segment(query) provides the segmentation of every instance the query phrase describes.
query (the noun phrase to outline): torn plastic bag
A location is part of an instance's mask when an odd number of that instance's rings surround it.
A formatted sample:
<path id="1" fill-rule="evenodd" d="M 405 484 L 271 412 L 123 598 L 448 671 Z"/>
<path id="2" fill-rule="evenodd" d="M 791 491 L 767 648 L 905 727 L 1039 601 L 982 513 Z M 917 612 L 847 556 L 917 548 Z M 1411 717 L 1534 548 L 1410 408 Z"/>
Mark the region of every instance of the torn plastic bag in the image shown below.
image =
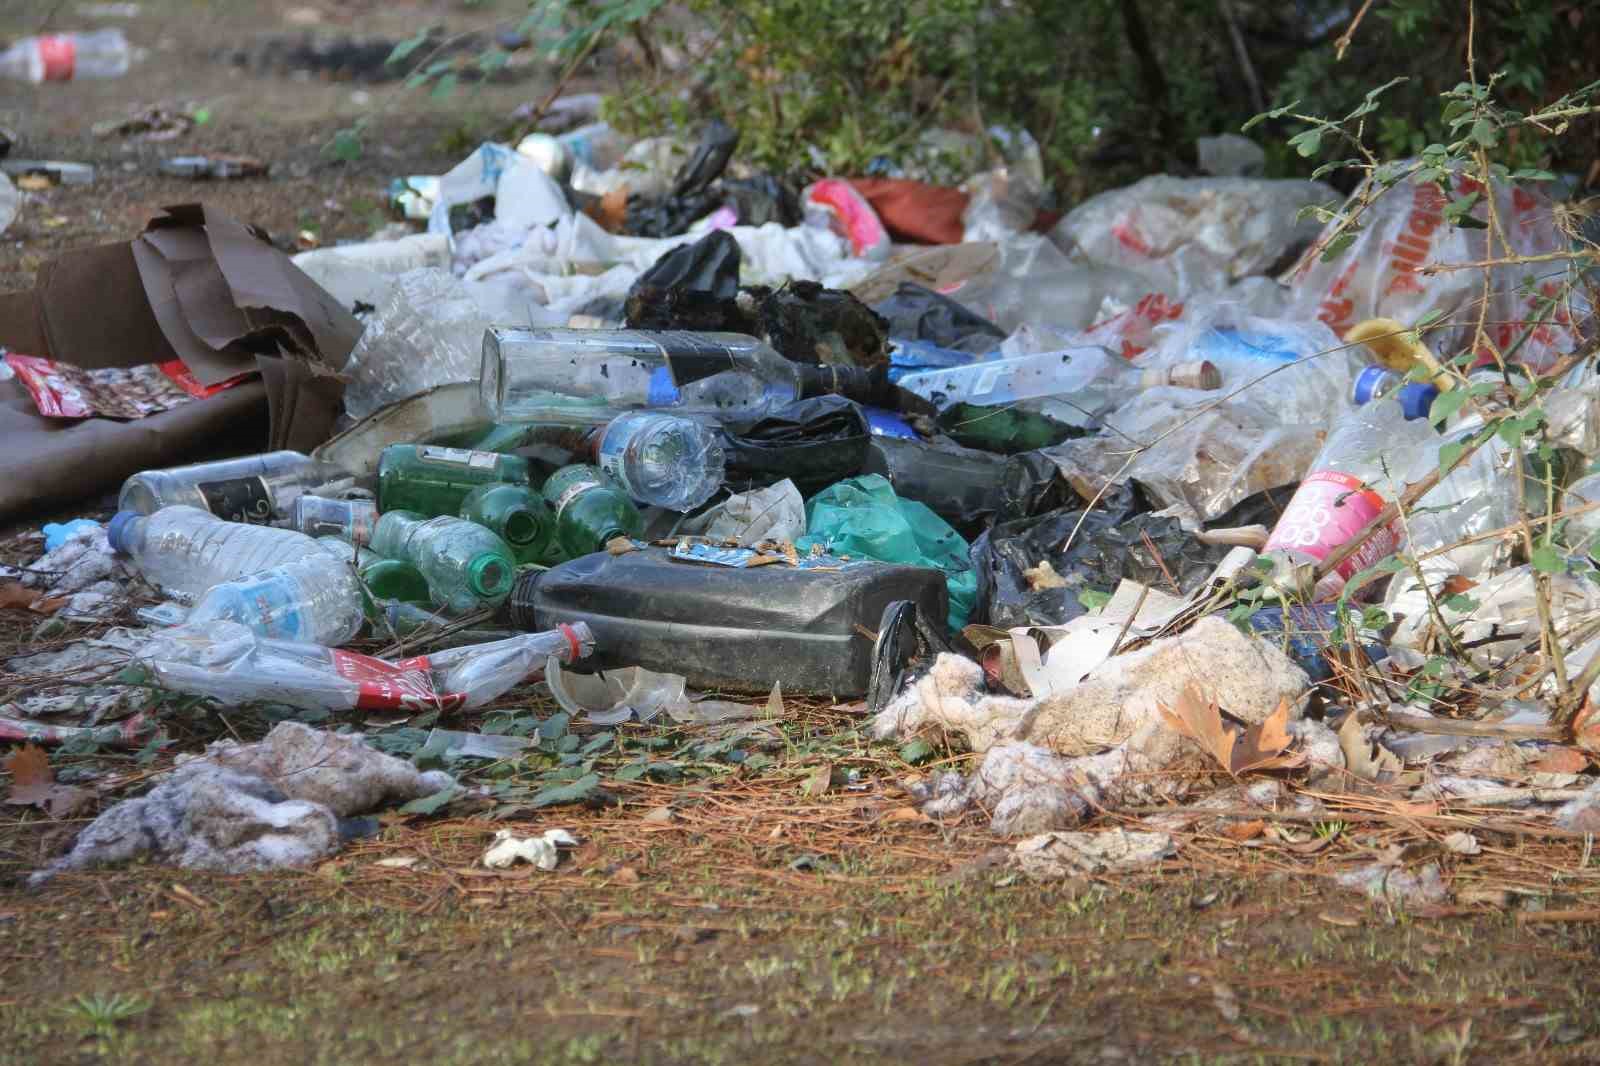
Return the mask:
<path id="1" fill-rule="evenodd" d="M 1314 237 L 1319 227 L 1314 218 L 1299 219 L 1300 208 L 1334 202 L 1339 194 L 1323 183 L 1297 180 L 1270 181 L 1244 178 L 1181 178 L 1155 174 L 1132 185 L 1099 194 L 1076 207 L 1052 231 L 1050 237 L 1064 250 L 1080 252 L 1093 262 L 1132 271 L 1148 280 L 1148 287 L 1182 300 L 1199 293 L 1223 289 L 1237 279 L 1265 272 Z"/>
<path id="2" fill-rule="evenodd" d="M 673 530 L 673 536 L 684 535 L 701 536 L 718 544 L 731 542 L 741 547 L 752 547 L 765 541 L 792 542 L 805 533 L 804 500 L 792 480 L 785 479 L 767 488 L 736 494 L 697 515 L 681 520 Z"/>
<path id="3" fill-rule="evenodd" d="M 1098 319 L 1103 301 L 1110 296 L 1131 307 L 1152 290 L 1151 280 L 1113 265 L 1071 259 L 1047 238 L 1034 234 L 1023 234 L 998 244 L 999 258 L 992 270 L 955 288 L 942 290 L 965 306 L 995 323 L 1002 331 L 1012 332 L 1025 323 L 1045 323 L 1075 329 L 1085 329 Z"/>
<path id="4" fill-rule="evenodd" d="M 1110 594 L 1124 578 L 1171 591 L 1168 573 L 1184 594 L 1205 581 L 1229 547 L 1202 544 L 1183 529 L 1179 519 L 1152 515 L 1139 492 L 1125 486 L 1104 498 L 1085 518 L 1082 508 L 1061 508 L 1040 516 L 995 524 L 975 542 L 971 554 L 978 581 L 978 619 L 999 628 L 1060 625 L 1089 611 L 1080 594 L 1090 591 Z"/>
<path id="5" fill-rule="evenodd" d="M 261 638 L 242 625 L 225 621 L 163 630 L 134 654 L 134 660 L 150 669 L 159 685 L 170 690 L 230 702 L 264 700 L 312 710 L 444 710 L 482 706 L 520 683 L 551 655 L 569 662 L 583 659 L 593 651 L 593 636 L 582 623 L 393 662 L 312 644 Z"/>
<path id="6" fill-rule="evenodd" d="M 839 396 L 821 396 L 796 401 L 759 420 L 725 425 L 723 446 L 726 460 L 726 486 L 737 493 L 791 479 L 803 494 L 810 494 L 862 471 L 871 437 L 870 427 L 860 405 Z"/>
<path id="7" fill-rule="evenodd" d="M 642 197 L 629 197 L 623 231 L 633 236 L 668 237 L 683 233 L 693 222 L 714 210 L 722 198 L 708 187 L 722 175 L 739 141 L 739 131 L 715 117 L 707 126 L 694 153 L 675 177 L 673 186 L 665 198 L 653 200 Z"/>
<path id="8" fill-rule="evenodd" d="M 693 244 L 681 245 L 666 252 L 634 282 L 626 297 L 626 328 L 656 330 L 692 330 L 750 333 L 750 323 L 737 304 L 741 255 L 739 243 L 726 231 L 714 231 Z"/>
<path id="9" fill-rule="evenodd" d="M 980 354 L 994 350 L 1007 335 L 987 319 L 958 302 L 913 282 L 901 282 L 890 297 L 874 306 L 874 310 L 888 321 L 888 334 L 897 340 L 926 341 L 943 348 Z"/>
<path id="10" fill-rule="evenodd" d="M 766 173 L 760 173 L 748 178 L 722 180 L 721 187 L 724 203 L 733 209 L 741 226 L 760 226 L 772 221 L 786 228 L 800 225 L 803 217 L 797 193 L 778 178 Z"/>
<path id="11" fill-rule="evenodd" d="M 761 337 L 787 358 L 798 363 L 871 367 L 889 363 L 888 322 L 847 290 L 828 289 L 813 281 L 794 280 L 774 290 L 759 287 L 748 290 L 755 299 Z"/>
<path id="12" fill-rule="evenodd" d="M 952 527 L 922 503 L 898 498 L 888 480 L 878 475 L 863 475 L 835 484 L 807 501 L 807 535 L 795 544 L 803 552 L 817 548 L 832 555 L 873 559 L 883 562 L 935 568 L 945 572 L 950 604 L 947 624 L 952 631 L 959 631 L 970 616 L 976 593 L 977 580 L 968 555 L 968 544 Z"/>

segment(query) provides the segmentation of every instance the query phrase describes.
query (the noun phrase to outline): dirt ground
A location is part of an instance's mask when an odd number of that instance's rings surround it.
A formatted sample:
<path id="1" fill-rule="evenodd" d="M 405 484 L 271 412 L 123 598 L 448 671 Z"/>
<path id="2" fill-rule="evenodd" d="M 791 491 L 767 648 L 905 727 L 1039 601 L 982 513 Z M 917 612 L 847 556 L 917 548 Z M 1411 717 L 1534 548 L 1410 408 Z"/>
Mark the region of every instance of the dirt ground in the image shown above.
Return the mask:
<path id="1" fill-rule="evenodd" d="M 382 831 L 313 871 L 230 877 L 148 867 L 60 877 L 38 893 L 24 890 L 25 875 L 62 851 L 87 817 L 57 822 L 28 807 L 0 809 L 0 1063 L 535 1063 L 1132 1062 L 1539 1063 L 1600 1061 L 1600 875 L 1584 840 L 1547 841 L 1505 819 L 1476 856 L 1445 855 L 1437 842 L 1461 812 L 1417 812 L 1372 796 L 1333 800 L 1327 821 L 1297 826 L 1272 821 L 1180 833 L 1178 856 L 1140 874 L 1032 884 L 1000 864 L 981 816 L 942 826 L 919 817 L 895 781 L 913 771 L 890 747 L 868 744 L 852 711 L 797 705 L 794 718 L 769 725 L 760 760 L 667 728 L 627 727 L 597 761 L 603 787 L 588 806 L 452 809 L 437 817 L 385 815 Z M 0 123 L 20 135 L 13 156 L 93 162 L 96 182 L 33 192 L 0 246 L 0 291 L 27 287 L 39 262 L 61 248 L 131 237 L 160 206 L 203 198 L 287 241 L 304 230 L 323 242 L 364 236 L 384 221 L 383 185 L 395 175 L 441 172 L 518 104 L 540 96 L 549 72 L 436 100 L 395 87 L 230 64 L 223 50 L 306 33 L 402 38 L 429 22 L 460 32 L 518 16 L 517 5 L 144 0 L 135 18 L 89 18 L 90 4 L 0 3 L 0 36 L 102 25 L 120 25 L 145 53 L 126 79 L 0 90 Z M 1418 911 L 1371 903 L 1330 879 L 1399 843 L 1442 864 L 1456 902 Z M 569 828 L 584 842 L 554 873 L 486 870 L 475 862 L 495 828 Z M 211 121 L 173 142 L 94 137 L 90 126 L 144 104 L 206 107 Z M 170 760 L 103 750 L 54 757 L 56 775 L 106 787 L 102 807 Z M 273 164 L 267 179 L 205 184 L 159 176 L 159 159 L 203 152 L 249 153 Z M 260 735 L 266 722 L 228 709 L 174 718 L 175 750 L 195 750 L 219 734 Z M 0 608 L 0 651 L 48 647 L 83 634 Z M 361 159 L 334 163 L 322 150 L 335 131 L 371 114 Z M 530 686 L 505 701 L 518 713 L 549 722 L 549 698 Z M 494 764 L 471 771 L 476 781 L 516 784 L 529 768 Z M 622 774 L 627 752 L 655 752 L 647 778 Z M 36 542 L 12 538 L 6 559 L 32 558 Z"/>

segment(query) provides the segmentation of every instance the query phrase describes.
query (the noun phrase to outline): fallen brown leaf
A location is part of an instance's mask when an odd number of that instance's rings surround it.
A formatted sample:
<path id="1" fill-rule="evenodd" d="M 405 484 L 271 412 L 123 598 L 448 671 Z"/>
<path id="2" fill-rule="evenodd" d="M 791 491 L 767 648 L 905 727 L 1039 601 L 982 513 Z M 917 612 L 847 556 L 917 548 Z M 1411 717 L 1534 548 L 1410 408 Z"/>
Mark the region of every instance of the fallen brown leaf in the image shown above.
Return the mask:
<path id="1" fill-rule="evenodd" d="M 1286 730 L 1289 706 L 1286 700 L 1263 721 L 1240 732 L 1232 729 L 1223 721 L 1217 704 L 1204 698 L 1196 687 L 1185 688 L 1173 708 L 1158 704 L 1158 710 L 1169 727 L 1196 742 L 1234 777 L 1255 770 L 1290 768 L 1302 765 L 1305 760 L 1302 754 L 1285 752 L 1291 741 Z"/>
<path id="2" fill-rule="evenodd" d="M 908 822 L 925 823 L 932 820 L 917 808 L 910 806 L 905 806 L 891 809 L 880 818 L 880 822 Z"/>
<path id="3" fill-rule="evenodd" d="M 1574 748 L 1560 747 L 1550 751 L 1542 758 L 1528 767 L 1531 771 L 1544 773 L 1563 774 L 1581 773 L 1588 767 L 1590 760 L 1586 754 Z"/>
<path id="4" fill-rule="evenodd" d="M 1389 780 L 1399 775 L 1403 767 L 1400 758 L 1381 746 L 1368 743 L 1355 713 L 1346 714 L 1338 733 L 1341 748 L 1345 757 L 1347 769 L 1361 779 L 1371 781 Z"/>
<path id="5" fill-rule="evenodd" d="M 40 614 L 53 614 L 68 602 L 68 597 L 47 597 L 39 591 L 27 588 L 17 581 L 0 583 L 0 607 L 24 608 Z"/>
<path id="6" fill-rule="evenodd" d="M 86 789 L 60 784 L 55 781 L 47 756 L 43 749 L 35 745 L 26 745 L 7 758 L 5 765 L 12 778 L 11 790 L 5 801 L 9 805 L 36 806 L 54 819 L 70 817 L 93 799 L 93 793 Z"/>
<path id="7" fill-rule="evenodd" d="M 832 763 L 822 763 L 807 779 L 803 788 L 804 795 L 811 797 L 821 796 L 827 791 L 831 782 L 832 770 Z"/>
<path id="8" fill-rule="evenodd" d="M 1261 835 L 1266 828 L 1266 822 L 1262 820 L 1252 820 L 1245 822 L 1236 822 L 1223 827 L 1221 835 L 1231 840 L 1242 842 L 1250 840 Z"/>

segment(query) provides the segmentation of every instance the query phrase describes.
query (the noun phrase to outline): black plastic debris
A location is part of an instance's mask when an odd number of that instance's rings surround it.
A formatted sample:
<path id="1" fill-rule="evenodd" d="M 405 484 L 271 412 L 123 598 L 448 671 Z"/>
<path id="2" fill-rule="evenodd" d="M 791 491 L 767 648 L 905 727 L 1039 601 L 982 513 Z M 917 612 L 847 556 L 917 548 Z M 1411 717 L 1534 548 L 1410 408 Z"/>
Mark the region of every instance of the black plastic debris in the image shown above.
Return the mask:
<path id="1" fill-rule="evenodd" d="M 993 323 L 958 302 L 932 290 L 911 282 L 901 282 L 893 295 L 877 304 L 874 309 L 888 321 L 888 333 L 897 339 L 922 340 L 944 348 L 981 354 L 995 349 L 1007 334 Z"/>
<path id="2" fill-rule="evenodd" d="M 737 240 L 724 231 L 714 231 L 693 244 L 678 246 L 663 254 L 630 288 L 625 305 L 625 321 L 628 328 L 654 330 L 693 330 L 747 333 L 751 327 L 750 317 L 740 310 L 738 300 L 741 253 Z"/>
<path id="3" fill-rule="evenodd" d="M 868 422 L 859 405 L 841 396 L 820 396 L 799 400 L 766 417 L 749 422 L 731 424 L 724 428 L 724 447 L 727 468 L 726 485 L 732 493 L 768 486 L 789 477 L 806 497 L 838 481 L 861 473 L 871 440 Z"/>

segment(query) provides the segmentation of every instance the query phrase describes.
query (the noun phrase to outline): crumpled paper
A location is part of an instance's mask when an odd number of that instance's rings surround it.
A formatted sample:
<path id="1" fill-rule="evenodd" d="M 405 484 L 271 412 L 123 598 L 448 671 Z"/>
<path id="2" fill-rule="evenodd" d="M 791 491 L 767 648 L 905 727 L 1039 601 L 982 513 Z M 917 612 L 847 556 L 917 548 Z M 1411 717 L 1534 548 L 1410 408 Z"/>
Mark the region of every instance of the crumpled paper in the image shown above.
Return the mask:
<path id="1" fill-rule="evenodd" d="M 1131 831 L 1117 828 L 1101 832 L 1050 832 L 1027 838 L 1016 845 L 1011 858 L 1024 874 L 1036 880 L 1061 879 L 1100 873 L 1124 872 L 1152 865 L 1176 853 L 1176 844 L 1167 833 Z"/>
<path id="2" fill-rule="evenodd" d="M 580 842 L 565 829 L 552 829 L 536 837 L 519 837 L 511 829 L 502 829 L 495 832 L 494 841 L 480 859 L 485 867 L 496 869 L 507 869 L 520 861 L 529 863 L 544 871 L 551 871 L 557 868 L 560 846 L 574 847 Z"/>

